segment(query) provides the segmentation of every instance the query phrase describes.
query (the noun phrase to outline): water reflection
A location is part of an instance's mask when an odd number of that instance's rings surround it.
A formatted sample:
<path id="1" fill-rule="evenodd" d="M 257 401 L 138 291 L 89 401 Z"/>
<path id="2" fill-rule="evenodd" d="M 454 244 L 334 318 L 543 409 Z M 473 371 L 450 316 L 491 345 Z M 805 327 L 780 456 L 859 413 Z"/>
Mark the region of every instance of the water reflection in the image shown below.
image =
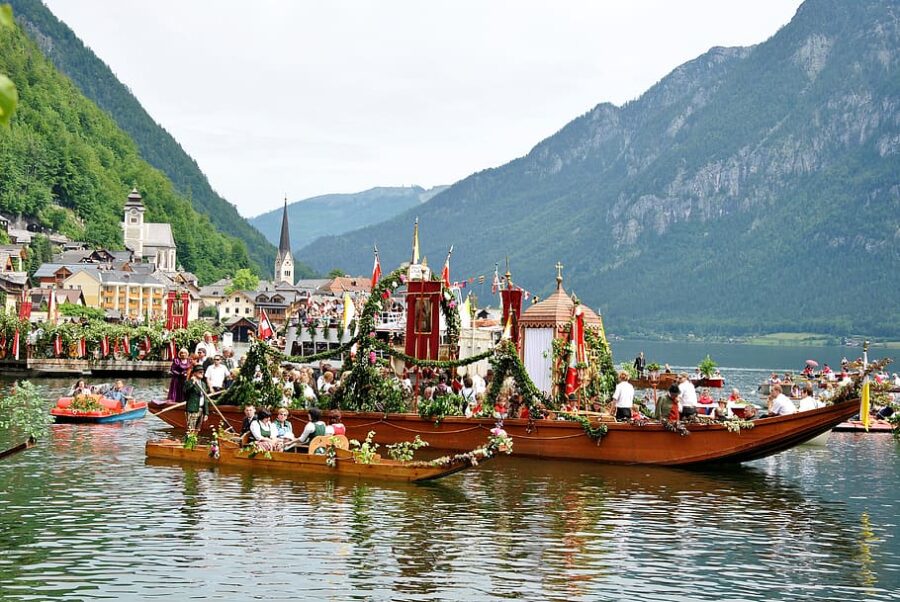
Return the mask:
<path id="1" fill-rule="evenodd" d="M 298 479 L 231 468 L 214 469 L 143 458 L 144 441 L 171 433 L 160 421 L 150 417 L 138 422 L 107 426 L 58 425 L 40 446 L 0 464 L 0 598 L 224 598 L 281 597 L 382 600 L 481 599 L 738 599 L 742 600 L 895 599 L 900 583 L 900 545 L 896 539 L 898 486 L 899 451 L 891 437 L 834 435 L 826 448 L 800 448 L 738 469 L 695 471 L 502 458 L 440 482 L 424 485 L 391 484 L 319 477 Z"/>

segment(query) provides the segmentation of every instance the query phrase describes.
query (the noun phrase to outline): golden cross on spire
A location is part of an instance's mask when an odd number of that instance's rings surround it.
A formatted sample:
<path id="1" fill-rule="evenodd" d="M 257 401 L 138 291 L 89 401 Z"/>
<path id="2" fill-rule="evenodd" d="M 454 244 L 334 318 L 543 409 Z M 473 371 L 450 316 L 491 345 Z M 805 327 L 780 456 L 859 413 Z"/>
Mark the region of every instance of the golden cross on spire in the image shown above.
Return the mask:
<path id="1" fill-rule="evenodd" d="M 557 278 L 556 276 L 557 283 L 557 287 L 560 288 L 563 279 L 562 274 L 562 270 L 564 266 L 558 261 L 555 267 L 557 271 Z"/>

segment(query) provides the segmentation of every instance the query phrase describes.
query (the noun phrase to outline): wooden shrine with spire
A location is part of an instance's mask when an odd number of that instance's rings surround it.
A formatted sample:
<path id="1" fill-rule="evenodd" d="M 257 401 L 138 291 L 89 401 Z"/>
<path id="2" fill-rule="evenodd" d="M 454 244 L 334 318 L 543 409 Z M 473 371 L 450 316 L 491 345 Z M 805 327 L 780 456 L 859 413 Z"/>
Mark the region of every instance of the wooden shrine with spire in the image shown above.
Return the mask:
<path id="1" fill-rule="evenodd" d="M 575 316 L 576 308 L 580 304 L 563 289 L 562 264 L 557 262 L 556 291 L 546 299 L 527 308 L 522 314 L 519 321 L 520 356 L 528 374 L 539 390 L 550 394 L 559 376 L 553 372 L 559 368 L 554 365 L 553 340 L 563 338 L 568 339 L 569 335 L 568 330 Z M 585 328 L 599 335 L 601 340 L 605 340 L 602 318 L 595 312 L 585 305 L 580 305 L 583 312 Z"/>

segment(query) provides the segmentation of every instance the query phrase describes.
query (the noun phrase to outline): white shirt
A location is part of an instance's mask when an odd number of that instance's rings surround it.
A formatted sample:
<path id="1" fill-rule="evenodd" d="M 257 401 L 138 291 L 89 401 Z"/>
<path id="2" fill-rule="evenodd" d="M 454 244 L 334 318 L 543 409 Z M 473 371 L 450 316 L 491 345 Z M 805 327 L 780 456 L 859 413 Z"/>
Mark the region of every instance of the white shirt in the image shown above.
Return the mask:
<path id="1" fill-rule="evenodd" d="M 793 402 L 786 396 L 782 393 L 777 396 L 773 401 L 770 413 L 772 415 L 789 415 L 797 412 L 797 409 Z"/>
<path id="2" fill-rule="evenodd" d="M 210 342 L 200 341 L 195 348 L 195 353 L 198 353 L 201 348 L 206 350 L 206 358 L 213 358 L 217 354 L 217 350 L 214 342 Z"/>
<path id="3" fill-rule="evenodd" d="M 229 373 L 228 369 L 220 362 L 217 366 L 216 364 L 211 365 L 206 369 L 204 374 L 208 382 L 209 388 L 222 388 L 225 379 Z"/>
<path id="4" fill-rule="evenodd" d="M 472 375 L 473 384 L 475 391 L 476 395 L 479 394 L 484 393 L 486 389 L 486 384 L 484 378 L 476 373 Z"/>
<path id="5" fill-rule="evenodd" d="M 810 396 L 806 396 L 799 401 L 799 407 L 798 411 L 802 412 L 824 407 L 824 403 Z"/>
<path id="6" fill-rule="evenodd" d="M 633 386 L 627 381 L 622 381 L 617 384 L 613 397 L 616 402 L 616 408 L 631 408 L 633 405 L 635 390 Z"/>
<path id="7" fill-rule="evenodd" d="M 694 385 L 690 380 L 687 380 L 677 386 L 681 393 L 680 409 L 683 407 L 696 407 L 698 399 Z"/>

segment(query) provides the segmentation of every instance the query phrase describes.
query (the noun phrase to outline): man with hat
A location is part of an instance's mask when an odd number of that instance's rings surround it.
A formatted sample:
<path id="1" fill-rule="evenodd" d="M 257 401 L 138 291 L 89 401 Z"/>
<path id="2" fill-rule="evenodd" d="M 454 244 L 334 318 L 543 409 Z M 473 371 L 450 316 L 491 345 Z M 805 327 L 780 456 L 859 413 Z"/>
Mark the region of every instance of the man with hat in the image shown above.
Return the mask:
<path id="1" fill-rule="evenodd" d="M 669 388 L 666 394 L 658 398 L 654 414 L 654 418 L 660 422 L 664 422 L 668 421 L 675 422 L 679 421 L 679 415 L 678 406 L 680 398 L 680 390 L 678 386 L 673 383 Z"/>
<path id="2" fill-rule="evenodd" d="M 185 384 L 184 394 L 185 400 L 186 424 L 188 432 L 198 431 L 204 422 L 208 420 L 209 410 L 209 405 L 207 402 L 207 396 L 208 392 L 206 384 L 203 378 L 204 374 L 204 369 L 199 365 L 193 367 L 190 378 Z"/>

